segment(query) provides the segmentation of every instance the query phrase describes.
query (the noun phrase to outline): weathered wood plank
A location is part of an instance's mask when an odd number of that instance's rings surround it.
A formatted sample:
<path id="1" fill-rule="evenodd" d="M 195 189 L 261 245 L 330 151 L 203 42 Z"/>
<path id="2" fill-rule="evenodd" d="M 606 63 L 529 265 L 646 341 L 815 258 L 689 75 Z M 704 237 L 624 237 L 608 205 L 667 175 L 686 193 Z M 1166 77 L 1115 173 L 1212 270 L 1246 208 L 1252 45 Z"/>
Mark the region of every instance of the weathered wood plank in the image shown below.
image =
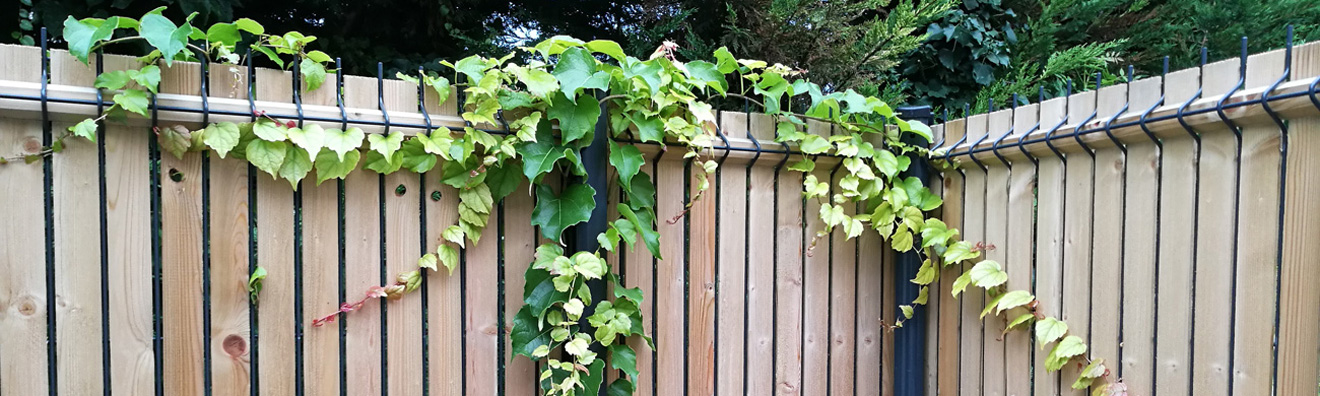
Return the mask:
<path id="1" fill-rule="evenodd" d="M 1283 260 L 1281 264 L 1281 290 L 1278 357 L 1277 394 L 1308 394 L 1317 390 L 1316 379 L 1319 375 L 1316 356 L 1320 353 L 1320 311 L 1314 309 L 1320 302 L 1320 288 L 1314 287 L 1314 280 L 1320 277 L 1320 265 L 1314 258 L 1320 251 L 1320 246 L 1314 242 L 1320 233 L 1320 211 L 1316 206 L 1314 197 L 1320 196 L 1320 157 L 1297 153 L 1310 153 L 1320 149 L 1320 118 L 1308 117 L 1290 121 L 1289 145 L 1284 206 Z M 1314 43 L 1298 49 L 1294 59 L 1293 81 L 1311 78 L 1320 73 L 1320 46 Z"/>

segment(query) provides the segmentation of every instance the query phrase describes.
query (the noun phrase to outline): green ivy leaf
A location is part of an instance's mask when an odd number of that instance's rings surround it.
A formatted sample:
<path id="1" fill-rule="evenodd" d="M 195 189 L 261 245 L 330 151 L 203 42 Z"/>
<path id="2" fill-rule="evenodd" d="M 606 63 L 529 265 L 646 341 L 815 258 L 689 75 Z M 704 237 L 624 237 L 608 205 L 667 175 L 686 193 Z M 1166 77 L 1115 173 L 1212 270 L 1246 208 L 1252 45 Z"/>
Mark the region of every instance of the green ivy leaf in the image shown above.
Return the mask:
<path id="1" fill-rule="evenodd" d="M 725 77 L 725 73 L 722 73 L 716 65 L 705 61 L 693 61 L 686 64 L 687 71 L 693 78 L 700 82 L 702 86 L 713 88 L 721 94 L 725 93 L 727 89 L 727 81 Z"/>
<path id="2" fill-rule="evenodd" d="M 135 113 L 145 117 L 149 117 L 148 110 L 150 103 L 150 98 L 145 91 L 129 89 L 116 94 L 113 98 L 115 104 L 127 111 Z"/>
<path id="3" fill-rule="evenodd" d="M 419 139 L 414 138 L 405 141 L 398 152 L 402 154 L 403 167 L 420 174 L 425 173 L 432 169 L 438 162 L 437 156 L 426 151 Z"/>
<path id="4" fill-rule="evenodd" d="M 324 147 L 329 149 L 335 153 L 341 161 L 344 160 L 346 154 L 351 151 L 355 151 L 361 146 L 364 136 L 364 132 L 355 126 L 343 131 L 336 129 L 325 130 L 323 135 L 323 141 Z"/>
<path id="5" fill-rule="evenodd" d="M 560 56 L 553 71 L 554 77 L 558 79 L 560 89 L 569 101 L 576 102 L 577 90 L 583 86 L 596 70 L 596 59 L 586 50 L 577 47 L 573 47 L 565 50 Z"/>
<path id="6" fill-rule="evenodd" d="M 992 260 L 986 260 L 976 264 L 969 272 L 971 274 L 972 282 L 976 286 L 987 289 L 998 286 L 1007 281 L 1008 275 L 1003 270 L 1000 264 Z"/>
<path id="7" fill-rule="evenodd" d="M 460 248 L 465 247 L 465 242 L 463 230 L 458 225 L 448 227 L 442 231 L 442 238 L 459 246 Z"/>
<path id="8" fill-rule="evenodd" d="M 309 155 L 302 149 L 289 145 L 283 162 L 278 172 L 279 176 L 287 180 L 295 191 L 297 190 L 301 180 L 313 169 L 313 164 Z"/>
<path id="9" fill-rule="evenodd" d="M 342 179 L 355 169 L 360 159 L 360 155 L 358 151 L 354 150 L 348 152 L 344 155 L 342 160 L 333 152 L 326 150 L 322 150 L 316 157 L 314 163 L 314 167 L 317 173 L 317 184 L 319 185 L 327 180 L 335 178 Z"/>
<path id="10" fill-rule="evenodd" d="M 303 58 L 299 65 L 301 76 L 306 85 L 306 91 L 314 91 L 322 85 L 327 78 L 327 72 L 324 65 L 308 58 Z"/>
<path id="11" fill-rule="evenodd" d="M 1021 306 L 1023 306 L 1035 300 L 1034 296 L 1030 292 L 1023 290 L 1016 290 L 1005 293 L 1000 300 L 996 309 L 996 314 L 1002 313 L 1004 311 Z"/>
<path id="12" fill-rule="evenodd" d="M 973 259 L 980 256 L 980 253 L 972 251 L 974 246 L 972 244 L 965 241 L 959 241 L 948 248 L 943 255 L 945 266 L 956 264 L 968 260 Z"/>
<path id="13" fill-rule="evenodd" d="M 609 349 L 611 360 L 611 368 L 622 371 L 627 374 L 632 380 L 636 380 L 639 374 L 636 361 L 636 353 L 631 346 L 624 344 L 611 344 Z"/>
<path id="14" fill-rule="evenodd" d="M 521 164 L 509 161 L 501 165 L 493 167 L 487 169 L 485 185 L 489 186 L 491 199 L 498 202 L 510 194 L 520 186 L 524 179 Z"/>
<path id="15" fill-rule="evenodd" d="M 388 157 L 382 155 L 376 151 L 367 151 L 363 168 L 374 171 L 380 174 L 387 175 L 397 171 L 403 166 L 403 157 L 402 153 L 396 152 L 392 156 Z"/>
<path id="16" fill-rule="evenodd" d="M 258 265 L 251 274 L 247 284 L 247 289 L 249 293 L 250 300 L 252 304 L 256 305 L 259 300 L 259 295 L 263 287 L 263 281 L 267 276 L 267 272 L 265 268 Z"/>
<path id="17" fill-rule="evenodd" d="M 160 51 L 161 55 L 167 66 L 171 65 L 172 59 L 186 47 L 188 37 L 192 32 L 192 27 L 186 23 L 182 26 L 177 26 L 171 21 L 161 15 L 162 7 L 148 13 L 140 20 L 139 33 L 151 46 Z"/>
<path id="18" fill-rule="evenodd" d="M 83 63 L 87 64 L 91 48 L 97 43 L 112 38 L 115 29 L 120 27 L 120 17 L 112 17 L 102 20 L 90 18 L 79 20 L 69 16 L 64 20 L 63 31 L 63 36 L 68 45 L 69 52 Z"/>
<path id="19" fill-rule="evenodd" d="M 296 130 L 300 137 L 298 140 L 294 140 L 295 144 L 300 140 L 306 143 L 308 139 L 303 131 L 297 128 L 291 130 L 280 124 L 265 118 L 258 118 L 252 125 L 252 131 L 260 139 L 273 142 L 281 142 L 289 139 L 291 134 Z M 316 148 L 319 153 L 319 141 Z M 320 127 L 315 127 L 319 131 Z"/>
<path id="20" fill-rule="evenodd" d="M 641 233 L 643 241 L 655 259 L 662 259 L 659 247 L 659 241 L 660 235 L 654 228 L 655 214 L 649 209 L 645 209 L 641 211 L 640 215 L 627 205 L 620 204 L 616 206 L 619 214 L 632 223 L 634 228 Z"/>
<path id="21" fill-rule="evenodd" d="M 367 136 L 370 149 L 379 153 L 385 157 L 391 157 L 396 151 L 400 149 L 403 139 L 403 134 L 397 130 L 388 135 L 378 134 L 371 134 Z"/>
<path id="22" fill-rule="evenodd" d="M 728 74 L 737 70 L 739 66 L 735 57 L 728 51 L 726 47 L 721 47 L 713 52 L 716 63 L 717 70 L 722 74 Z"/>
<path id="23" fill-rule="evenodd" d="M 74 135 L 85 138 L 95 143 L 97 136 L 98 126 L 95 119 L 89 118 L 79 122 L 79 123 L 69 127 L 68 131 Z"/>
<path id="24" fill-rule="evenodd" d="M 437 271 L 438 257 L 433 253 L 428 253 L 419 258 L 418 263 L 418 267 L 424 269 L 429 269 L 433 271 Z"/>
<path id="25" fill-rule="evenodd" d="M 447 275 L 452 275 L 452 273 L 458 264 L 459 260 L 459 255 L 458 250 L 451 246 L 446 244 L 441 244 L 437 249 L 437 257 L 439 261 L 447 270 Z"/>
<path id="26" fill-rule="evenodd" d="M 608 40 L 593 40 L 585 44 L 586 48 L 594 52 L 604 54 L 622 63 L 626 56 L 623 50 L 618 43 Z"/>
<path id="27" fill-rule="evenodd" d="M 125 75 L 141 86 L 148 89 L 152 94 L 157 93 L 157 89 L 161 79 L 161 72 L 158 66 L 152 65 L 147 65 L 138 70 L 127 70 Z"/>
<path id="28" fill-rule="evenodd" d="M 549 119 L 559 121 L 559 128 L 561 132 L 563 144 L 569 145 L 593 132 L 601 110 L 598 102 L 594 97 L 584 96 L 575 103 L 561 94 L 557 94 L 552 101 L 548 114 Z"/>
<path id="29" fill-rule="evenodd" d="M 628 119 L 637 127 L 639 134 L 638 138 L 643 142 L 652 142 L 659 143 L 663 141 L 664 137 L 664 122 L 657 117 L 628 113 Z"/>
<path id="30" fill-rule="evenodd" d="M 616 169 L 621 185 L 631 186 L 633 177 L 639 172 L 641 167 L 644 163 L 644 159 L 640 150 L 636 147 L 632 145 L 619 145 L 611 141 L 609 144 L 610 149 L 609 158 L 609 164 Z"/>
<path id="31" fill-rule="evenodd" d="M 553 327 L 542 328 L 539 318 L 533 312 L 533 308 L 529 305 L 524 305 L 513 318 L 513 328 L 510 334 L 510 346 L 513 356 L 525 356 L 531 359 L 538 359 L 534 353 L 537 348 L 548 346 L 551 342 L 550 332 Z"/>
<path id="32" fill-rule="evenodd" d="M 592 187 L 586 184 L 575 184 L 564 188 L 563 194 L 557 196 L 549 186 L 543 185 L 537 185 L 537 201 L 532 216 L 532 225 L 540 226 L 542 237 L 553 240 L 559 240 L 563 230 L 568 227 L 588 220 L 595 205 L 594 196 L 596 192 Z"/>
<path id="33" fill-rule="evenodd" d="M 1043 349 L 1045 345 L 1058 339 L 1068 332 L 1068 328 L 1067 324 L 1053 317 L 1046 317 L 1036 322 L 1035 332 L 1038 345 Z"/>
<path id="34" fill-rule="evenodd" d="M 1026 324 L 1036 317 L 1033 313 L 1027 313 L 1019 316 L 1010 321 L 1007 325 L 1003 333 L 1006 334 L 1010 331 L 1018 327 Z"/>
<path id="35" fill-rule="evenodd" d="M 245 154 L 247 160 L 259 169 L 268 173 L 274 177 L 278 177 L 278 173 L 285 159 L 288 148 L 285 142 L 274 142 L 258 139 L 254 139 L 247 144 Z"/>
<path id="36" fill-rule="evenodd" d="M 965 290 L 967 286 L 971 284 L 971 277 L 970 272 L 966 272 L 956 278 L 952 286 L 952 294 L 955 298 Z"/>
<path id="37" fill-rule="evenodd" d="M 302 127 L 289 128 L 283 132 L 288 139 L 295 145 L 304 149 L 309 158 L 318 155 L 325 146 L 326 132 L 320 125 L 314 124 L 310 124 Z M 256 133 L 257 125 L 253 125 L 254 134 Z M 277 136 L 276 134 L 271 134 L 271 138 Z"/>
<path id="38" fill-rule="evenodd" d="M 174 125 L 176 126 L 157 128 L 157 139 L 160 150 L 169 153 L 178 159 L 182 159 L 184 154 L 192 147 L 191 134 L 187 129 L 180 125 Z M 93 134 L 95 131 L 95 123 L 92 124 Z M 84 123 L 92 120 L 85 120 Z"/>
<path id="39" fill-rule="evenodd" d="M 629 207 L 637 211 L 641 211 L 645 209 L 654 209 L 656 204 L 656 191 L 654 183 L 651 182 L 650 175 L 645 173 L 638 173 L 632 180 L 625 190 L 628 194 L 629 202 Z"/>
<path id="40" fill-rule="evenodd" d="M 111 71 L 102 73 L 95 78 L 94 87 L 101 89 L 114 90 L 118 90 L 124 88 L 131 80 L 126 71 Z"/>
<path id="41" fill-rule="evenodd" d="M 560 83 L 552 74 L 539 69 L 519 67 L 512 69 L 513 73 L 527 88 L 528 92 L 537 97 L 548 97 L 554 92 L 560 89 Z"/>
<path id="42" fill-rule="evenodd" d="M 523 172 L 527 179 L 536 184 L 540 182 L 542 176 L 549 173 L 553 168 L 557 161 L 564 158 L 565 154 L 565 147 L 552 144 L 544 139 L 538 139 L 538 141 L 530 143 L 524 143 L 517 146 L 517 151 L 523 162 Z"/>
<path id="43" fill-rule="evenodd" d="M 1087 346 L 1081 338 L 1076 336 L 1070 335 L 1061 340 L 1049 354 L 1047 358 L 1046 365 L 1047 370 L 1052 371 L 1058 371 L 1073 357 L 1080 355 L 1086 352 Z"/>
<path id="44" fill-rule="evenodd" d="M 240 133 L 237 125 L 230 122 L 224 122 L 208 125 L 203 132 L 203 142 L 209 147 L 214 150 L 223 158 L 233 149 L 238 146 L 240 139 Z"/>
<path id="45" fill-rule="evenodd" d="M 582 379 L 585 390 L 584 395 L 599 395 L 601 386 L 604 381 L 604 368 L 605 362 L 601 359 L 597 359 L 590 363 L 586 374 Z"/>

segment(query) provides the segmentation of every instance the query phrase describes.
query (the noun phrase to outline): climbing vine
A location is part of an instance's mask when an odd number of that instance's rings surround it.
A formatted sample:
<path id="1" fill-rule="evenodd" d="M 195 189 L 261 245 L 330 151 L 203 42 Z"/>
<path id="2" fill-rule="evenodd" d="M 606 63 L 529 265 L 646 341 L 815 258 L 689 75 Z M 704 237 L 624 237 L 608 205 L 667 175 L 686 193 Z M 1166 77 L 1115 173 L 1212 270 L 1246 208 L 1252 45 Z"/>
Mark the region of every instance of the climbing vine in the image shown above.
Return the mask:
<path id="1" fill-rule="evenodd" d="M 453 63 L 443 62 L 453 73 L 397 76 L 433 89 L 442 103 L 455 88 L 464 93 L 460 114 L 467 127 L 438 129 L 407 136 L 398 131 L 382 134 L 282 121 L 256 110 L 253 123 L 219 122 L 192 131 L 181 126 L 154 129 L 160 149 L 177 157 L 204 150 L 245 161 L 296 189 L 315 170 L 315 183 L 344 178 L 359 166 L 384 175 L 399 171 L 438 174 L 441 182 L 459 190 L 458 220 L 441 231 L 441 245 L 418 259 L 418 269 L 399 274 L 395 283 L 371 287 L 359 301 L 343 303 L 339 310 L 312 322 L 320 327 L 376 298 L 398 299 L 419 288 L 424 270 L 453 272 L 461 249 L 479 241 L 494 205 L 527 180 L 537 187 L 532 222 L 551 243 L 540 246 L 525 277 L 524 304 L 515 317 L 510 337 L 513 355 L 542 361 L 541 386 L 546 395 L 595 394 L 604 386 L 611 395 L 632 394 L 637 375 L 635 352 L 627 339 L 640 339 L 653 348 L 641 325 L 642 291 L 622 286 L 601 255 L 626 248 L 645 249 L 660 259 L 654 182 L 640 170 L 645 160 L 634 142 L 681 146 L 686 159 L 699 165 L 697 191 L 687 205 L 701 198 L 717 165 L 711 154 L 719 137 L 710 97 L 753 99 L 776 121 L 776 142 L 794 145 L 807 156 L 788 168 L 804 173 L 803 198 L 818 202 L 823 228 L 812 240 L 829 235 L 836 227 L 850 239 L 874 230 L 898 252 L 917 252 L 924 262 L 913 282 L 921 286 L 918 298 L 899 307 L 904 317 L 888 328 L 899 328 L 917 305 L 927 304 L 931 285 L 944 269 L 979 258 L 980 247 L 957 239 L 958 232 L 930 214 L 943 202 L 916 178 L 903 176 L 914 158 L 939 158 L 926 148 L 899 140 L 907 132 L 931 139 L 929 126 L 900 119 L 886 102 L 851 91 L 832 91 L 798 77 L 802 72 L 782 65 L 736 58 L 722 47 L 714 52 L 712 61 L 680 61 L 671 42 L 660 47 L 645 60 L 626 55 L 616 42 L 557 36 L 499 58 L 472 56 Z M 73 136 L 94 140 L 101 125 L 136 114 L 146 118 L 160 81 L 160 64 L 199 59 L 237 65 L 246 54 L 259 54 L 283 68 L 297 67 L 309 92 L 325 82 L 330 56 L 305 47 L 317 38 L 296 33 L 267 34 L 261 25 L 247 18 L 202 29 L 190 25 L 191 16 L 180 26 L 161 16 L 161 8 L 136 19 L 122 17 L 67 19 L 64 32 L 71 53 L 84 63 L 97 49 L 116 42 L 143 41 L 153 49 L 136 69 L 100 73 L 94 87 L 113 93 L 109 109 L 69 128 L 39 153 L 21 157 L 30 163 L 62 150 L 64 139 Z M 1028 291 L 1010 289 L 1002 265 L 985 259 L 953 280 L 954 296 L 976 286 L 990 297 L 980 316 L 1004 316 L 1007 331 L 1032 329 L 1041 348 L 1052 345 L 1045 364 L 1053 372 L 1072 362 L 1083 367 L 1072 386 L 1083 390 L 1109 374 L 1101 359 L 1088 359 L 1086 344 L 1061 321 L 1037 311 L 1039 302 Z M 541 182 L 551 172 L 585 177 L 581 151 L 593 141 L 603 116 L 614 180 L 623 190 L 615 218 L 597 238 L 603 251 L 566 253 L 558 242 L 566 228 L 589 220 L 598 192 L 587 184 L 572 184 L 557 192 Z M 848 172 L 835 184 L 811 174 L 819 157 L 835 157 Z M 613 297 L 595 301 L 585 283 L 599 280 L 613 286 Z M 258 267 L 247 282 L 254 304 L 266 271 Z M 808 121 L 827 125 L 836 132 L 829 137 L 806 133 Z M 604 385 L 606 364 L 629 375 Z M 525 64 L 510 62 L 517 54 L 528 60 Z M 784 103 L 797 103 L 801 113 Z"/>

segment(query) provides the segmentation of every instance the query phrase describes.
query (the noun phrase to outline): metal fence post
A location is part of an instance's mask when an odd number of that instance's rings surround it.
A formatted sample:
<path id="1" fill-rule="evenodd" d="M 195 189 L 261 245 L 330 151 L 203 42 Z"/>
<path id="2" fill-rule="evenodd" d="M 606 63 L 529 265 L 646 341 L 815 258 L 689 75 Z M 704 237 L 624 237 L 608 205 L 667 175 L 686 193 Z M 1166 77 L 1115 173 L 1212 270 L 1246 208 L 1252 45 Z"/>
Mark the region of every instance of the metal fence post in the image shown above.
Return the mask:
<path id="1" fill-rule="evenodd" d="M 592 139 L 589 145 L 581 150 L 581 160 L 586 172 L 586 176 L 573 178 L 572 183 L 584 183 L 590 186 L 594 191 L 593 199 L 595 204 L 590 217 L 586 222 L 574 226 L 568 242 L 569 252 L 596 252 L 600 247 L 596 236 L 606 231 L 608 224 L 608 215 L 607 200 L 609 191 L 608 172 L 608 115 L 606 103 L 601 103 L 601 114 L 597 121 Z M 585 333 L 594 334 L 594 330 L 585 319 L 594 313 L 594 304 L 606 299 L 605 282 L 602 278 L 587 281 L 593 304 L 588 304 L 581 317 L 581 325 Z M 593 343 L 593 351 L 603 356 L 604 349 Z M 602 383 L 598 393 L 604 396 L 608 384 Z M 598 94 L 597 99 L 603 96 Z"/>
<path id="2" fill-rule="evenodd" d="M 893 383 L 895 395 L 924 395 L 925 344 L 927 328 L 925 320 L 925 311 L 921 305 L 914 305 L 912 317 L 904 321 L 904 327 L 896 331 L 894 337 L 894 376 Z M 920 286 L 908 281 L 914 278 L 923 262 L 921 256 L 915 251 L 898 253 L 897 262 L 893 272 L 896 300 L 901 304 L 906 304 L 918 297 Z M 914 153 L 907 155 L 912 159 L 910 168 L 901 174 L 902 178 L 915 177 L 924 184 L 928 183 L 931 173 L 930 165 L 924 159 Z M 927 106 L 905 106 L 897 108 L 900 117 L 906 120 L 930 124 L 933 118 L 931 108 Z M 901 140 L 907 144 L 924 147 L 930 144 L 925 138 L 913 133 L 906 133 Z M 915 236 L 914 246 L 920 246 L 919 236 Z"/>

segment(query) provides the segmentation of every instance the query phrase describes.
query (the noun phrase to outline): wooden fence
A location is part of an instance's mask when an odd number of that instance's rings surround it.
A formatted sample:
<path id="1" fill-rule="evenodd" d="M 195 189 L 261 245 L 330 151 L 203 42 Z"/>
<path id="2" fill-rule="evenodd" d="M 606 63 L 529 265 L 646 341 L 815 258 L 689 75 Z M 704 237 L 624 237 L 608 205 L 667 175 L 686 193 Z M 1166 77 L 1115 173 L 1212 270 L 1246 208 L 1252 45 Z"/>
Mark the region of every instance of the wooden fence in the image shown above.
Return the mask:
<path id="1" fill-rule="evenodd" d="M 191 153 L 181 161 L 157 149 L 151 126 L 248 120 L 252 108 L 337 128 L 343 114 L 370 133 L 382 131 L 382 122 L 410 134 L 420 125 L 462 125 L 452 101 L 440 105 L 427 93 L 428 120 L 418 111 L 419 91 L 413 83 L 347 76 L 343 81 L 344 111 L 337 106 L 333 75 L 325 87 L 296 99 L 290 73 L 256 69 L 254 102 L 248 103 L 247 69 L 211 65 L 207 100 L 200 99 L 202 68 L 180 62 L 165 71 L 152 119 L 108 126 L 96 143 L 73 139 L 64 151 L 38 163 L 0 165 L 0 395 L 335 395 L 532 395 L 537 371 L 527 359 L 510 359 L 507 330 L 520 304 L 524 273 L 540 240 L 529 222 L 535 198 L 523 187 L 500 203 L 480 243 L 463 251 L 463 263 L 452 275 L 428 274 L 421 292 L 388 304 L 372 304 L 331 325 L 313 329 L 311 319 L 333 312 L 339 304 L 416 266 L 417 256 L 436 247 L 441 229 L 455 221 L 457 194 L 431 174 L 355 172 L 342 182 L 303 183 L 296 191 L 239 161 Z M 663 261 L 643 251 L 608 257 L 629 284 L 645 290 L 645 327 L 659 345 L 656 353 L 639 346 L 640 395 L 713 394 L 892 394 L 892 335 L 882 332 L 881 318 L 892 324 L 896 309 L 892 256 L 874 233 L 850 242 L 837 235 L 808 245 L 821 224 L 800 194 L 802 174 L 782 169 L 783 154 L 756 154 L 754 138 L 769 147 L 775 128 L 767 117 L 724 112 L 720 122 L 733 147 L 709 192 L 682 221 L 661 224 Z M 32 153 L 55 132 L 97 113 L 94 69 L 52 50 L 48 86 L 42 86 L 43 59 L 38 48 L 4 46 L 0 48 L 0 154 Z M 660 219 L 678 215 L 691 189 L 692 169 L 680 156 L 646 145 L 647 171 L 658 183 Z M 258 265 L 269 271 L 258 305 L 250 305 L 245 287 L 249 272 Z M 107 55 L 100 64 L 108 71 L 130 66 L 132 58 Z M 829 177 L 834 164 L 822 160 L 821 177 Z"/>
<path id="2" fill-rule="evenodd" d="M 1043 313 L 1065 319 L 1071 331 L 1089 341 L 1091 358 L 1104 358 L 1113 378 L 1121 378 L 1132 395 L 1316 395 L 1320 346 L 1320 274 L 1320 159 L 1320 101 L 1316 100 L 1316 76 L 1320 74 L 1320 42 L 1221 62 L 949 122 L 935 128 L 962 163 L 959 171 L 946 174 L 944 218 L 970 241 L 983 241 L 989 250 L 984 257 L 1005 263 L 1009 287 L 1034 291 Z M 985 297 L 975 292 L 959 301 L 949 297 L 953 277 L 942 280 L 929 333 L 939 345 L 931 386 L 941 395 L 1085 395 L 1069 387 L 1079 368 L 1070 365 L 1060 374 L 1044 372 L 1045 351 L 1032 347 L 1033 338 L 1023 331 L 1002 336 L 1003 320 L 979 321 L 977 316 Z"/>

